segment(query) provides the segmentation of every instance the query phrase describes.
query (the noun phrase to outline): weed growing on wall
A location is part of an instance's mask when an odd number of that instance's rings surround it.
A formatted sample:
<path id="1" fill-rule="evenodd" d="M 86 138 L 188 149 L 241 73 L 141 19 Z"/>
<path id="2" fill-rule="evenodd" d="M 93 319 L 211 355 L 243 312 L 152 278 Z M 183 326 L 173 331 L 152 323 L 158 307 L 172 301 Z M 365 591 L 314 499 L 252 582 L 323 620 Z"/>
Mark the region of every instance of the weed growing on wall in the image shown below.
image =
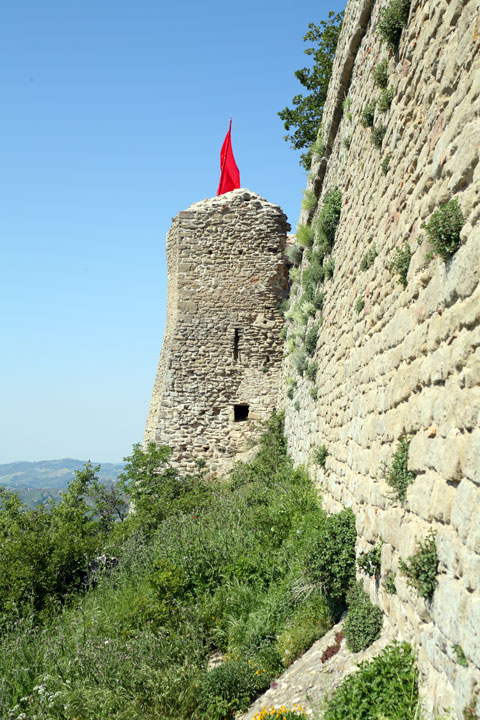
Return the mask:
<path id="1" fill-rule="evenodd" d="M 296 243 L 287 246 L 285 250 L 285 255 L 290 262 L 296 267 L 300 265 L 302 261 L 304 251 L 304 247 Z"/>
<path id="2" fill-rule="evenodd" d="M 365 304 L 364 300 L 361 297 L 356 300 L 354 307 L 356 313 L 359 314 L 363 311 Z"/>
<path id="3" fill-rule="evenodd" d="M 316 362 L 310 362 L 307 367 L 305 371 L 305 375 L 310 381 L 315 382 L 317 374 L 318 368 L 318 363 Z"/>
<path id="4" fill-rule="evenodd" d="M 343 141 L 344 147 L 348 150 L 350 149 L 351 141 L 351 140 L 350 136 L 346 136 Z"/>
<path id="5" fill-rule="evenodd" d="M 318 201 L 317 197 L 313 191 L 308 189 L 304 191 L 304 196 L 302 202 L 302 208 L 307 211 L 308 211 L 316 207 Z"/>
<path id="6" fill-rule="evenodd" d="M 384 157 L 384 158 L 381 165 L 382 172 L 385 176 L 386 175 L 388 171 L 390 162 L 391 160 L 391 155 L 389 154 Z"/>
<path id="7" fill-rule="evenodd" d="M 398 282 L 405 288 L 407 287 L 407 276 L 411 258 L 411 251 L 409 245 L 405 244 L 402 248 L 397 248 L 390 264 L 388 267 L 391 272 L 397 275 Z"/>
<path id="8" fill-rule="evenodd" d="M 395 574 L 389 571 L 383 580 L 383 586 L 385 590 L 388 594 L 395 594 L 397 593 L 395 581 Z"/>
<path id="9" fill-rule="evenodd" d="M 361 260 L 360 265 L 360 270 L 365 271 L 372 267 L 377 256 L 377 253 L 375 245 L 364 254 Z"/>
<path id="10" fill-rule="evenodd" d="M 353 652 L 358 652 L 365 649 L 371 645 L 380 635 L 383 622 L 383 614 L 380 608 L 372 604 L 368 596 L 363 589 L 361 582 L 354 585 L 347 594 L 348 611 L 344 626 L 345 635 L 347 647 Z"/>
<path id="11" fill-rule="evenodd" d="M 436 578 L 438 565 L 438 558 L 436 548 L 435 533 L 432 529 L 426 537 L 424 541 L 419 541 L 415 554 L 409 557 L 407 561 L 400 559 L 400 569 L 402 574 L 406 576 L 408 584 L 417 590 L 418 595 L 426 599 L 430 599 L 433 595 L 437 584 Z"/>
<path id="12" fill-rule="evenodd" d="M 438 254 L 445 260 L 451 257 L 456 251 L 460 244 L 460 232 L 464 224 L 464 219 L 463 214 L 456 198 L 443 205 L 432 214 L 429 221 L 422 226 L 425 230 L 431 247 L 434 254 Z"/>
<path id="13" fill-rule="evenodd" d="M 374 660 L 360 663 L 358 670 L 345 678 L 328 702 L 324 716 L 325 720 L 370 720 L 374 718 L 389 718 L 396 720 L 410 720 L 417 717 L 418 703 L 418 678 L 414 654 L 411 647 L 407 643 L 395 644 L 386 647 Z"/>
<path id="14" fill-rule="evenodd" d="M 407 26 L 411 0 L 390 0 L 389 4 L 380 9 L 377 30 L 381 40 L 394 53 L 398 48 L 403 28 Z"/>
<path id="15" fill-rule="evenodd" d="M 381 89 L 386 89 L 388 85 L 388 63 L 387 59 L 384 59 L 374 67 L 373 72 L 374 81 L 376 86 Z"/>
<path id="16" fill-rule="evenodd" d="M 464 667 L 468 667 L 468 662 L 466 658 L 465 654 L 461 646 L 457 644 L 456 643 L 453 647 L 457 660 L 458 664 Z"/>
<path id="17" fill-rule="evenodd" d="M 392 87 L 384 89 L 379 98 L 378 103 L 378 108 L 380 112 L 386 112 L 390 109 L 393 99 L 394 95 L 394 91 Z"/>
<path id="18" fill-rule="evenodd" d="M 331 250 L 340 217 L 342 198 L 341 192 L 338 187 L 334 187 L 325 193 L 321 210 L 318 217 L 317 226 L 317 236 L 319 245 L 324 247 L 325 251 Z"/>
<path id="19" fill-rule="evenodd" d="M 409 446 L 412 438 L 412 434 L 406 434 L 400 438 L 390 466 L 383 465 L 383 470 L 387 484 L 392 488 L 394 498 L 402 502 L 406 500 L 406 494 L 408 486 L 415 480 L 415 472 L 408 470 L 408 456 Z"/>
<path id="20" fill-rule="evenodd" d="M 326 465 L 326 460 L 328 456 L 328 452 L 326 447 L 327 446 L 323 445 L 313 451 L 313 460 L 316 464 L 325 469 Z"/>
<path id="21" fill-rule="evenodd" d="M 361 123 L 364 128 L 373 128 L 376 105 L 376 101 L 374 100 L 365 106 L 362 112 L 361 117 Z"/>
<path id="22" fill-rule="evenodd" d="M 372 577 L 380 577 L 381 571 L 381 562 L 382 540 L 381 542 L 368 552 L 360 553 L 357 559 L 357 568 L 362 572 Z"/>
<path id="23" fill-rule="evenodd" d="M 380 124 L 371 128 L 371 139 L 374 146 L 380 149 L 382 145 L 387 129 L 384 125 Z"/>
<path id="24" fill-rule="evenodd" d="M 312 389 L 311 387 L 310 394 L 311 397 L 315 402 L 318 398 L 318 389 L 317 387 L 313 387 Z"/>
<path id="25" fill-rule="evenodd" d="M 334 273 L 335 265 L 335 261 L 333 257 L 330 257 L 324 264 L 324 277 L 327 278 L 332 278 Z"/>
<path id="26" fill-rule="evenodd" d="M 315 352 L 318 338 L 319 330 L 318 326 L 313 325 L 307 333 L 305 340 L 305 351 L 309 356 L 313 356 Z"/>
<path id="27" fill-rule="evenodd" d="M 297 240 L 300 245 L 304 247 L 310 247 L 313 243 L 313 230 L 310 225 L 304 226 L 306 225 L 299 224 L 297 227 L 296 234 Z"/>

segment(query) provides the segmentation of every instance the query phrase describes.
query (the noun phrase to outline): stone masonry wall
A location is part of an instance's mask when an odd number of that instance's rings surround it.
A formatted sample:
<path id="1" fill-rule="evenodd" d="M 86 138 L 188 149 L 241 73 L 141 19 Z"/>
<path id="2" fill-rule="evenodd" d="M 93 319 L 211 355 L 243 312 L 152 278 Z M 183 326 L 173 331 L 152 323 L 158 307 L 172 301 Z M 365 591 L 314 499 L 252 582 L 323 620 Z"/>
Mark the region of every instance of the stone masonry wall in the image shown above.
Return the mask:
<path id="1" fill-rule="evenodd" d="M 393 56 L 379 40 L 376 20 L 386 0 L 349 0 L 324 115 L 325 157 L 314 161 L 307 187 L 321 197 L 335 185 L 342 190 L 342 210 L 333 251 L 335 269 L 333 278 L 325 281 L 323 319 L 315 356 L 318 365 L 316 400 L 309 379 L 297 376 L 298 385 L 292 400 L 285 399 L 288 446 L 296 461 L 309 465 L 318 480 L 328 512 L 352 506 L 357 518 L 358 552 L 370 549 L 382 539 L 382 576 L 395 572 L 396 594 L 388 594 L 382 583 L 362 577 L 372 600 L 384 610 L 386 623 L 401 637 L 417 646 L 426 711 L 450 709 L 458 718 L 480 690 L 480 169 L 480 8 L 477 0 L 412 0 L 408 25 L 403 32 L 398 53 Z M 428 259 L 428 243 L 422 227 L 435 209 L 455 196 L 465 217 L 460 247 L 450 260 Z M 430 602 L 419 597 L 399 572 L 399 558 L 407 559 L 433 528 L 439 559 L 438 585 Z M 365 104 L 381 95 L 373 80 L 373 67 L 386 57 L 388 61 L 389 85 L 395 91 L 390 111 L 376 111 L 375 124 L 383 123 L 388 130 L 378 150 L 360 121 Z M 381 467 L 391 461 L 402 434 L 412 431 L 408 467 L 417 474 L 404 503 L 393 501 Z M 405 290 L 389 269 L 395 250 L 408 242 L 412 255 Z M 324 444 L 328 451 L 325 471 L 312 464 L 312 451 Z M 371 268 L 360 271 L 361 258 L 375 245 L 377 255 Z M 319 209 L 302 213 L 301 221 L 315 223 Z M 458 647 L 465 653 L 466 667 L 458 662 Z M 387 155 L 392 156 L 385 175 L 381 166 Z M 356 300 L 363 299 L 365 308 L 356 313 Z M 296 375 L 288 359 L 285 373 Z"/>
<path id="2" fill-rule="evenodd" d="M 277 307 L 287 293 L 287 278 L 284 253 L 287 232 L 290 228 L 281 209 L 248 190 L 240 189 L 195 204 L 175 217 L 167 236 L 168 289 L 167 308 L 167 324 L 144 437 L 145 443 L 151 440 L 173 447 L 173 463 L 184 471 L 195 471 L 195 459 L 205 459 L 219 471 L 225 470 L 236 456 L 247 448 L 257 420 L 265 419 L 278 404 L 282 367 L 283 342 L 280 336 L 284 321 Z M 246 411 L 248 405 L 248 419 L 242 419 Z"/>

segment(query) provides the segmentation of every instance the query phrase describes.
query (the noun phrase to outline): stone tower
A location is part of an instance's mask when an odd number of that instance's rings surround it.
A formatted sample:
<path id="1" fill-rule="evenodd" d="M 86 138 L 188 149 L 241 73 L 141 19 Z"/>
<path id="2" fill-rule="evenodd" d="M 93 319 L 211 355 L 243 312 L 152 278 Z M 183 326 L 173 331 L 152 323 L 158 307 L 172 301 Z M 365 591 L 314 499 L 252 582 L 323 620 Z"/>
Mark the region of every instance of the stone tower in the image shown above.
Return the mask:
<path id="1" fill-rule="evenodd" d="M 203 458 L 220 472 L 228 467 L 236 456 L 247 448 L 255 420 L 265 419 L 276 406 L 280 387 L 283 345 L 280 335 L 284 320 L 278 309 L 289 288 L 284 253 L 289 224 L 280 208 L 249 190 L 240 189 L 196 203 L 173 219 L 166 241 L 168 273 L 167 322 L 143 441 L 169 445 L 173 450 L 172 462 L 183 471 L 195 470 L 195 460 Z"/>

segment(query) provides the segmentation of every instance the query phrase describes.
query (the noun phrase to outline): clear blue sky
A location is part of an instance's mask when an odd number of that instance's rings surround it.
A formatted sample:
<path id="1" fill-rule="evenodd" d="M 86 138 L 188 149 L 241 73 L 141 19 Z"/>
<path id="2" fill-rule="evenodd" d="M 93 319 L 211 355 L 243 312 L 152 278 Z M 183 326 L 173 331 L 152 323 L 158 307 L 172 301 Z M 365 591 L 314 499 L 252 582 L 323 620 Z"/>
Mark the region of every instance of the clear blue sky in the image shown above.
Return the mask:
<path id="1" fill-rule="evenodd" d="M 0 374 L 0 462 L 72 457 L 103 462 L 121 460 L 142 437 L 163 333 L 166 310 L 165 236 L 173 216 L 192 203 L 215 194 L 219 176 L 219 153 L 231 116 L 233 146 L 243 185 L 282 206 L 293 227 L 297 223 L 305 174 L 298 164 L 298 155 L 283 140 L 284 130 L 277 114 L 301 88 L 293 72 L 309 62 L 302 39 L 309 22 L 327 18 L 329 10 L 341 11 L 343 1 L 293 3 L 285 0 L 226 2 L 165 2 L 154 0 L 16 0 L 4 3 L 0 12 L 0 83 L 2 98 L 0 145 L 0 208 L 2 343 Z"/>

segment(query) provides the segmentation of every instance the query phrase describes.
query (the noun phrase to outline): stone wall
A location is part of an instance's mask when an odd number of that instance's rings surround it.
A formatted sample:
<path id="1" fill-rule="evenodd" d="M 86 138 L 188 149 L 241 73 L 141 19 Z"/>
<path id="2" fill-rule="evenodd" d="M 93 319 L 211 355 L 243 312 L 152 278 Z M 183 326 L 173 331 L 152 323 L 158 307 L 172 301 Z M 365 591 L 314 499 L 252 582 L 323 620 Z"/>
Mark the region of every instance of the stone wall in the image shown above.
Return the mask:
<path id="1" fill-rule="evenodd" d="M 377 35 L 378 14 L 386 1 L 349 0 L 324 114 L 325 157 L 314 161 L 307 187 L 321 197 L 335 185 L 342 190 L 342 210 L 334 247 L 335 269 L 333 278 L 325 281 L 323 317 L 315 358 L 318 363 L 316 400 L 309 379 L 297 376 L 298 385 L 292 400 L 285 399 L 288 446 L 296 461 L 310 466 L 322 491 L 327 510 L 334 512 L 352 506 L 357 518 L 358 552 L 370 549 L 382 539 L 382 576 L 395 572 L 396 594 L 388 594 L 382 583 L 363 577 L 370 596 L 385 612 L 385 623 L 417 646 L 426 711 L 450 709 L 460 718 L 480 689 L 480 231 L 478 222 L 480 215 L 480 53 L 478 0 L 413 0 L 407 28 L 403 31 L 398 53 L 392 56 Z M 460 247 L 450 260 L 428 259 L 429 246 L 422 226 L 435 209 L 455 196 L 465 217 Z M 433 528 L 439 558 L 438 585 L 430 602 L 419 597 L 399 572 L 399 558 L 406 559 Z M 390 84 L 395 93 L 389 111 L 376 110 L 375 123 L 387 127 L 381 148 L 375 147 L 360 120 L 365 104 L 381 95 L 373 80 L 373 67 L 386 57 Z M 381 465 L 389 464 L 403 434 L 412 431 L 408 468 L 417 474 L 404 503 L 392 499 Z M 389 268 L 395 250 L 407 243 L 412 253 L 405 290 Z M 312 464 L 312 452 L 323 444 L 328 451 L 325 471 Z M 377 255 L 370 269 L 360 270 L 362 256 L 375 245 Z M 302 212 L 301 221 L 316 223 L 317 211 Z M 465 653 L 466 667 L 458 662 L 458 647 Z M 382 162 L 391 155 L 386 175 L 382 171 Z M 285 374 L 296 375 L 288 359 Z M 357 312 L 354 305 L 361 298 L 365 307 Z M 301 289 L 292 294 L 298 300 Z"/>
<path id="2" fill-rule="evenodd" d="M 248 190 L 240 189 L 195 204 L 175 218 L 167 236 L 168 292 L 166 329 L 148 417 L 144 440 L 172 446 L 174 464 L 187 472 L 195 470 L 195 460 L 204 458 L 219 471 L 225 470 L 236 456 L 247 449 L 257 420 L 266 418 L 277 405 L 281 378 L 283 342 L 280 336 L 284 321 L 277 307 L 287 293 L 287 278 L 284 253 L 287 232 L 290 228 L 281 209 Z"/>

